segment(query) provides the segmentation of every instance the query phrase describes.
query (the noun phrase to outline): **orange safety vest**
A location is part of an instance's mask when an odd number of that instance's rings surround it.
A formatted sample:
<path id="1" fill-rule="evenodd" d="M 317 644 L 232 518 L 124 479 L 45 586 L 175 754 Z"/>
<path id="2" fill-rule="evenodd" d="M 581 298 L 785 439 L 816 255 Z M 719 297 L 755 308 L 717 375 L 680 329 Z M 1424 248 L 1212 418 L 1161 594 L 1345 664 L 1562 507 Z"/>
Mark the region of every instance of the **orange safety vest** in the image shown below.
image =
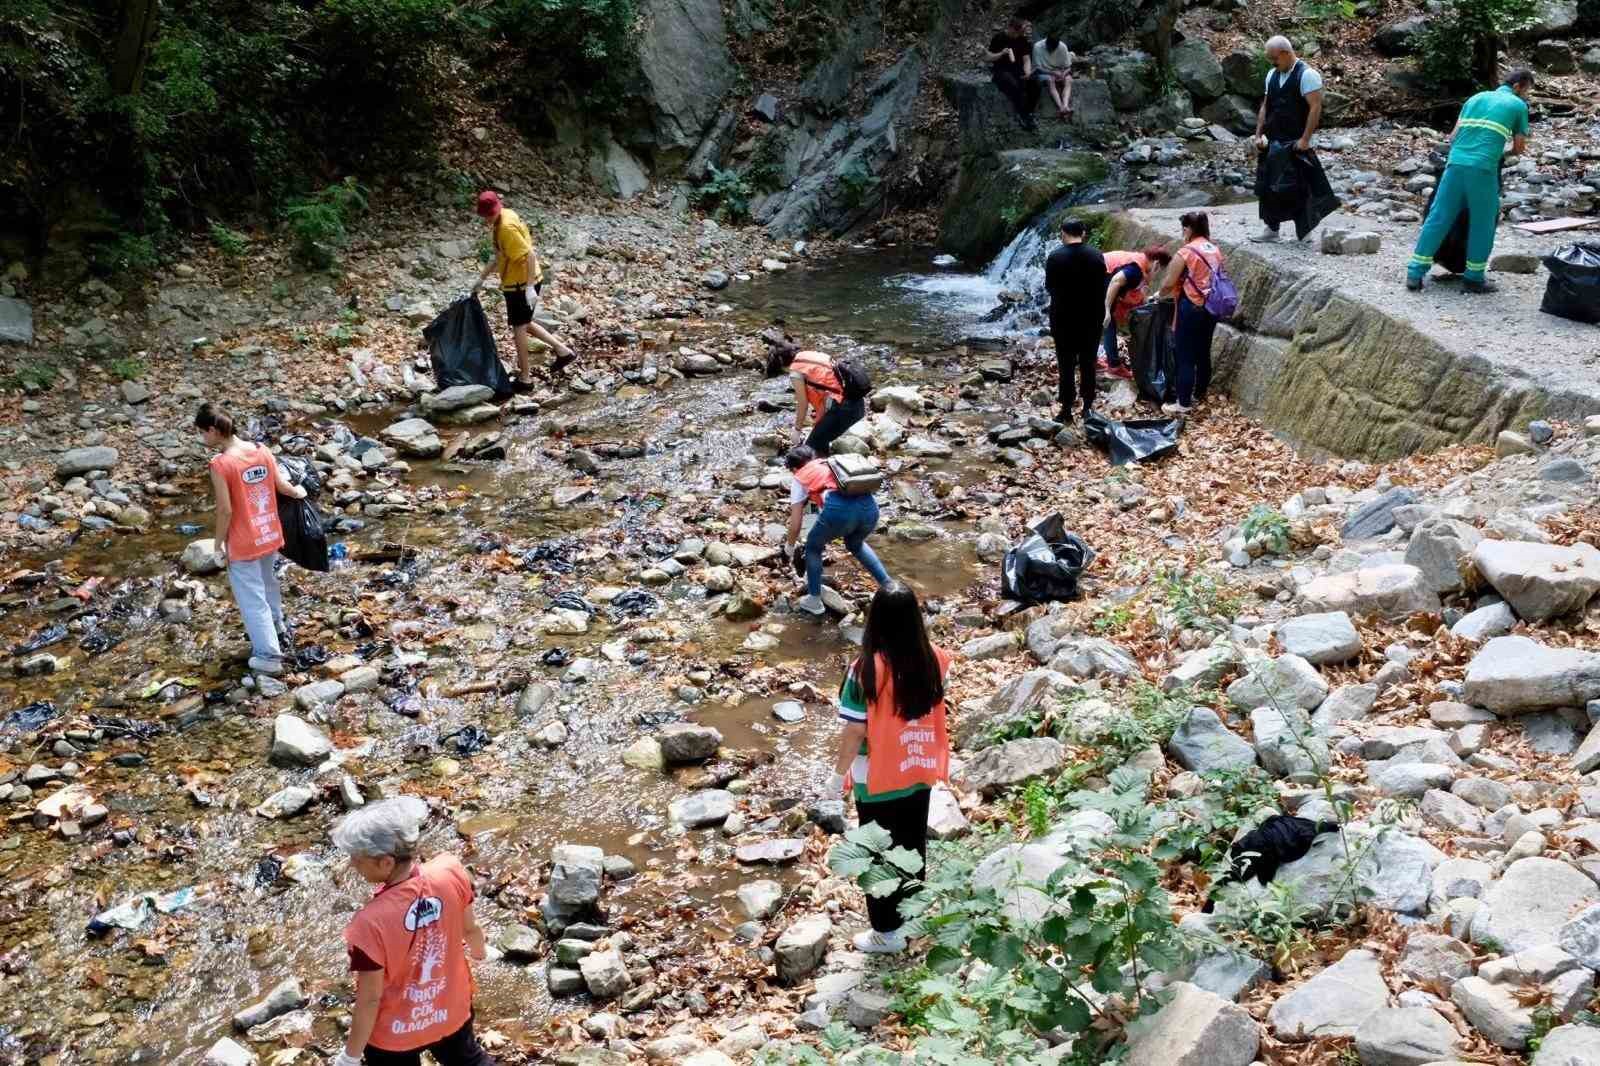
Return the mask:
<path id="1" fill-rule="evenodd" d="M 949 753 L 945 704 L 942 700 L 917 720 L 906 720 L 897 713 L 894 697 L 892 672 L 886 659 L 880 655 L 875 665 L 877 692 L 868 697 L 867 732 L 867 792 L 874 796 L 924 785 L 930 786 L 948 777 Z M 934 647 L 942 676 L 947 670 L 951 655 L 943 649 Z"/>
<path id="2" fill-rule="evenodd" d="M 794 472 L 793 476 L 806 490 L 811 502 L 819 507 L 823 505 L 823 497 L 826 492 L 838 488 L 838 481 L 827 461 L 823 459 L 815 459 Z"/>
<path id="3" fill-rule="evenodd" d="M 1108 277 L 1130 264 L 1138 266 L 1145 280 L 1138 286 L 1131 288 L 1124 288 L 1113 307 L 1112 313 L 1114 322 L 1120 326 L 1126 323 L 1133 310 L 1145 301 L 1146 295 L 1144 285 L 1149 282 L 1150 265 L 1147 257 L 1142 253 L 1126 251 L 1113 251 L 1103 253 Z"/>
<path id="4" fill-rule="evenodd" d="M 232 511 L 227 537 L 227 555 L 232 560 L 246 562 L 262 558 L 281 548 L 285 543 L 276 500 L 276 464 L 269 449 L 256 444 L 253 455 L 240 457 L 221 453 L 210 460 L 210 467 L 222 475 L 227 488 Z"/>
<path id="5" fill-rule="evenodd" d="M 1196 306 L 1204 306 L 1209 289 L 1211 276 L 1222 264 L 1221 251 L 1211 242 L 1203 238 L 1196 238 L 1179 249 L 1178 255 L 1184 259 L 1187 269 L 1183 274 L 1180 286 L 1184 291 L 1184 295 Z"/>
<path id="6" fill-rule="evenodd" d="M 831 358 L 822 353 L 808 350 L 797 353 L 790 366 L 791 372 L 800 373 L 805 380 L 805 390 L 809 404 L 820 412 L 825 408 L 827 399 L 831 397 L 842 400 L 844 394 Z"/>
<path id="7" fill-rule="evenodd" d="M 464 947 L 465 915 L 474 898 L 470 878 L 455 856 L 444 854 L 417 866 L 413 876 L 381 891 L 349 921 L 344 940 L 383 967 L 383 992 L 370 1043 L 383 1051 L 408 1052 L 434 1043 L 457 1032 L 471 1018 L 472 978 Z"/>

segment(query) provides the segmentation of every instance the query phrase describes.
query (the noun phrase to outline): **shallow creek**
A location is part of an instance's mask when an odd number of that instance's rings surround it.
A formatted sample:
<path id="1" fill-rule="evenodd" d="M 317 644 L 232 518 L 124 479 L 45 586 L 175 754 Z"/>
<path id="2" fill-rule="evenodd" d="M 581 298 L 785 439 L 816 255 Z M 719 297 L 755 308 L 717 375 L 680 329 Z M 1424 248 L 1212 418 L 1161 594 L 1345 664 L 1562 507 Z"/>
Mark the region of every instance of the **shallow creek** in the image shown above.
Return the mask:
<path id="1" fill-rule="evenodd" d="M 640 558 L 618 558 L 620 547 L 645 543 L 647 557 L 666 557 L 682 537 L 686 495 L 727 519 L 721 541 L 761 542 L 786 509 L 778 490 L 754 488 L 769 452 L 751 452 L 752 435 L 788 426 L 791 414 L 756 410 L 754 374 L 732 370 L 710 379 L 602 391 L 505 427 L 508 458 L 494 464 L 414 463 L 410 482 L 454 490 L 447 511 L 386 518 L 345 539 L 352 556 L 397 541 L 416 553 L 413 564 L 349 562 L 328 574 L 286 573 L 285 603 L 308 638 L 377 663 L 397 649 L 423 653 L 400 715 L 372 697 L 342 700 L 326 726 L 367 788 L 450 795 L 456 824 L 436 820 L 426 844 L 462 853 L 498 897 L 479 906 L 489 933 L 532 916 L 538 868 L 557 842 L 589 843 L 633 860 L 640 876 L 606 889 L 611 921 L 672 919 L 684 941 L 732 935 L 732 891 L 741 880 L 775 873 L 723 871 L 730 847 L 717 832 L 667 833 L 666 802 L 696 784 L 697 767 L 672 775 L 627 768 L 619 753 L 651 727 L 679 718 L 714 725 L 747 763 L 755 796 L 808 796 L 827 771 L 835 730 L 828 703 L 850 651 L 847 633 L 775 610 L 753 624 L 708 617 L 692 572 L 652 591 L 663 607 L 643 621 L 669 630 L 663 643 L 627 644 L 631 657 L 609 663 L 599 650 L 640 623 L 599 616 L 584 636 L 546 637 L 532 625 L 556 594 L 608 585 L 635 588 Z M 63 714 L 153 723 L 159 730 L 145 742 L 109 738 L 81 760 L 84 783 L 138 842 L 119 848 L 102 828 L 71 844 L 16 817 L 0 833 L 0 941 L 5 945 L 0 1060 L 20 1054 L 31 1031 L 63 1050 L 59 1063 L 192 1063 L 229 1028 L 231 1014 L 292 974 L 316 997 L 336 994 L 345 970 L 339 930 L 366 891 L 327 845 L 328 804 L 290 821 L 265 821 L 250 808 L 285 784 L 310 782 L 314 772 L 268 766 L 264 741 L 271 723 L 221 702 L 240 674 L 217 650 L 238 634 L 159 620 L 156 610 L 184 544 L 209 532 L 209 500 L 192 499 L 157 514 L 158 529 L 136 539 L 88 534 L 55 563 L 80 579 L 105 579 L 91 607 L 19 606 L 0 614 L 0 646 L 14 646 L 49 624 L 112 608 L 122 641 L 95 657 L 76 650 L 77 631 L 53 650 L 71 663 L 48 678 L 0 679 L 0 712 L 47 699 Z M 971 369 L 961 338 L 992 299 L 981 276 L 935 276 L 928 250 L 856 254 L 730 289 L 735 326 L 753 330 L 781 316 L 796 335 L 864 345 L 879 384 L 944 384 Z M 938 532 L 930 539 L 874 538 L 889 570 L 919 586 L 932 605 L 994 575 L 980 574 L 962 524 L 908 505 L 932 497 L 909 482 L 885 499 L 885 525 L 913 521 Z M 536 1029 L 551 1010 L 541 966 L 479 966 L 479 1014 L 503 1030 Z M 96 940 L 84 932 L 93 913 L 145 891 L 166 892 L 194 884 L 206 892 L 193 907 Z M 673 697 L 684 673 L 697 667 L 727 682 L 777 667 L 784 685 L 744 700 L 686 704 Z M 562 718 L 572 736 L 554 751 L 530 743 L 513 709 L 522 678 L 548 681 L 558 693 L 536 722 Z M 557 458 L 566 446 L 642 448 L 642 456 L 607 460 L 592 497 L 558 509 L 549 493 L 584 480 Z M 570 544 L 571 567 L 496 570 L 483 563 L 493 542 L 518 556 L 539 544 Z M 541 659 L 555 647 L 603 664 L 589 685 L 561 684 L 562 667 Z M 475 724 L 495 737 L 482 753 L 457 754 L 449 734 Z M 663 324 L 673 347 L 724 334 L 693 321 Z M 829 569 L 863 603 L 868 582 L 842 551 Z M 779 723 L 770 707 L 782 698 L 803 699 L 808 715 L 796 726 Z M 778 625 L 777 646 L 756 654 L 740 647 L 754 627 Z M 61 761 L 47 750 L 0 757 L 0 770 Z M 967 482 L 983 475 L 958 456 L 928 468 Z M 344 420 L 359 433 L 379 430 L 395 412 L 362 412 Z M 495 691 L 449 694 L 488 679 L 504 682 Z M 109 756 L 136 751 L 143 765 L 118 767 Z M 354 610 L 371 620 L 370 632 L 345 625 Z M 979 410 L 945 417 L 981 428 Z M 51 559 L 24 559 L 6 566 L 42 569 Z M 594 562 L 584 552 L 595 543 L 614 551 Z M 226 597 L 225 580 L 210 578 L 206 587 Z M 797 677 L 813 686 L 792 698 Z"/>

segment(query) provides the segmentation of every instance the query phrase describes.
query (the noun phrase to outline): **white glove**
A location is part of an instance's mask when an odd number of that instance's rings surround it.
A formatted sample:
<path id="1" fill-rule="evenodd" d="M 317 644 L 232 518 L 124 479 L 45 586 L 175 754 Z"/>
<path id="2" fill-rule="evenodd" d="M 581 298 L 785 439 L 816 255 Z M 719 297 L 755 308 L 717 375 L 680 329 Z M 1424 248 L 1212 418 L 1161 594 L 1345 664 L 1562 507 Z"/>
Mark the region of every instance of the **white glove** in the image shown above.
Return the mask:
<path id="1" fill-rule="evenodd" d="M 538 298 L 538 294 L 533 284 L 530 283 L 525 286 L 524 293 L 526 299 L 531 306 L 537 303 Z"/>
<path id="2" fill-rule="evenodd" d="M 361 1057 L 353 1057 L 346 1051 L 342 1049 L 341 1050 L 331 1066 L 363 1066 Z"/>
<path id="3" fill-rule="evenodd" d="M 845 784 L 845 779 L 843 775 L 836 772 L 830 775 L 824 786 L 823 795 L 829 798 L 839 797 L 843 795 Z"/>

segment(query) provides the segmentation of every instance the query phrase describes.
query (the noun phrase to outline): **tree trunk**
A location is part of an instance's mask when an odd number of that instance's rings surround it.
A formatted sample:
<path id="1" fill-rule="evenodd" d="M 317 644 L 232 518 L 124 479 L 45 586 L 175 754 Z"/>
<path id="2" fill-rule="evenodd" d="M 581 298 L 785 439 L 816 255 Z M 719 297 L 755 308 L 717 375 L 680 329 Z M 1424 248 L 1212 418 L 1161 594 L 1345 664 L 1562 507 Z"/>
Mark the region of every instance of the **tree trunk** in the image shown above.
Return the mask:
<path id="1" fill-rule="evenodd" d="M 158 20 L 159 0 L 123 0 L 119 30 L 110 78 L 112 91 L 119 95 L 134 93 L 139 90 Z"/>
<path id="2" fill-rule="evenodd" d="M 1499 82 L 1498 55 L 1500 40 L 1497 34 L 1480 34 L 1473 41 L 1472 70 L 1475 82 L 1474 88 L 1479 91 L 1493 87 Z"/>
<path id="3" fill-rule="evenodd" d="M 1153 53 L 1159 71 L 1164 79 L 1171 73 L 1171 54 L 1172 38 L 1182 6 L 1182 0 L 1160 0 L 1155 16 L 1156 22 Z"/>

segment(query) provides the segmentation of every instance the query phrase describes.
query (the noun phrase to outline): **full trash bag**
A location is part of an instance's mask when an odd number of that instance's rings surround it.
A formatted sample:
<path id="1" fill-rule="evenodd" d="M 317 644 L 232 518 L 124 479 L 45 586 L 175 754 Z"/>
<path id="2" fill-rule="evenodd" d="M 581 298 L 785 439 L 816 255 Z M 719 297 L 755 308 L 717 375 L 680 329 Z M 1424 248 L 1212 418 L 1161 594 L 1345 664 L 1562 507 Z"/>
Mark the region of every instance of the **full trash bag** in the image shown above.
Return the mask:
<path id="1" fill-rule="evenodd" d="M 450 304 L 423 332 L 430 351 L 430 359 L 436 388 L 440 390 L 459 385 L 483 385 L 492 389 L 498 399 L 508 397 L 513 393 L 512 383 L 499 358 L 493 334 L 486 314 L 476 295 L 469 294 Z"/>
<path id="2" fill-rule="evenodd" d="M 277 499 L 280 521 L 285 542 L 279 553 L 305 569 L 320 572 L 329 572 L 330 564 L 327 539 L 321 516 L 309 497 L 303 500 L 278 494 Z"/>
<path id="3" fill-rule="evenodd" d="M 1118 466 L 1159 458 L 1176 450 L 1183 423 L 1181 419 L 1148 419 L 1121 421 L 1110 420 L 1092 411 L 1085 420 L 1084 427 L 1086 438 L 1092 443 L 1107 450 L 1112 464 Z"/>
<path id="4" fill-rule="evenodd" d="M 1294 224 L 1297 238 L 1303 240 L 1328 215 L 1339 209 L 1340 201 L 1334 192 L 1314 151 L 1296 149 L 1293 142 L 1274 141 L 1259 158 L 1255 191 L 1260 202 L 1258 212 L 1265 225 L 1276 227 L 1287 221 Z"/>
<path id="5" fill-rule="evenodd" d="M 1600 243 L 1578 242 L 1562 246 L 1542 259 L 1550 275 L 1540 307 L 1545 313 L 1589 324 L 1600 324 Z"/>
<path id="6" fill-rule="evenodd" d="M 1456 275 L 1465 273 L 1467 258 L 1467 243 L 1470 230 L 1470 212 L 1464 206 L 1458 214 L 1444 240 L 1434 254 L 1434 264 Z M 1431 213 L 1437 192 L 1436 188 L 1430 191 L 1423 212 L 1424 220 Z M 1498 178 L 1503 191 L 1504 173 L 1502 169 Z"/>
<path id="7" fill-rule="evenodd" d="M 1139 399 L 1158 405 L 1175 400 L 1176 353 L 1172 321 L 1174 306 L 1171 299 L 1164 299 L 1139 306 L 1130 315 L 1129 359 Z"/>
<path id="8" fill-rule="evenodd" d="M 1073 600 L 1079 595 L 1079 577 L 1095 558 L 1094 553 L 1079 536 L 1065 531 L 1061 514 L 1056 513 L 1036 523 L 1028 537 L 1007 552 L 1002 565 L 1002 597 L 1026 604 Z"/>

